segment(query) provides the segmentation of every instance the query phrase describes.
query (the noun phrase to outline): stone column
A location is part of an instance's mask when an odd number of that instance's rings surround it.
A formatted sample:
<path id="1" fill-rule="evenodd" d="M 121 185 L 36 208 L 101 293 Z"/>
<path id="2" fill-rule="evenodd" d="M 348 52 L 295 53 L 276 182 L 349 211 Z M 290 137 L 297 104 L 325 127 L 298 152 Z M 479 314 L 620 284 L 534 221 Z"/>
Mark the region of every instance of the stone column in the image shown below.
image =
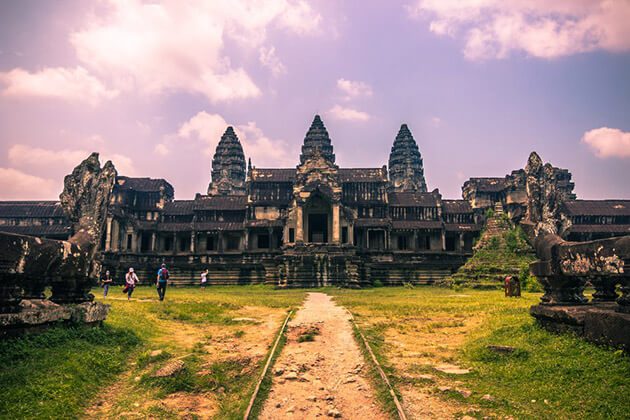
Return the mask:
<path id="1" fill-rule="evenodd" d="M 177 241 L 177 235 L 175 231 L 173 234 L 173 255 L 177 254 L 177 250 L 178 246 Z"/>
<path id="2" fill-rule="evenodd" d="M 114 251 L 119 251 L 120 249 L 120 228 L 119 224 L 116 220 L 112 220 L 112 245 L 111 249 Z"/>
<path id="3" fill-rule="evenodd" d="M 218 245 L 217 243 L 218 250 L 219 252 L 223 252 L 224 248 L 223 239 L 223 233 L 221 230 L 218 235 Z"/>
<path id="4" fill-rule="evenodd" d="M 296 209 L 296 224 L 295 241 L 296 243 L 300 242 L 304 242 L 303 218 L 303 210 L 302 208 L 299 204 Z"/>
<path id="5" fill-rule="evenodd" d="M 156 234 L 157 233 L 153 232 L 151 234 L 151 250 L 152 252 L 156 252 L 157 251 L 157 247 Z"/>
<path id="6" fill-rule="evenodd" d="M 441 241 L 442 251 L 445 251 L 446 249 L 446 237 L 444 229 L 442 229 L 441 232 Z"/>
<path id="7" fill-rule="evenodd" d="M 332 206 L 332 241 L 335 245 L 340 243 L 340 207 L 339 203 L 334 203 Z"/>
<path id="8" fill-rule="evenodd" d="M 193 230 L 191 233 L 190 250 L 191 253 L 194 254 L 196 250 L 196 231 Z"/>
<path id="9" fill-rule="evenodd" d="M 250 249 L 249 242 L 249 228 L 245 228 L 244 237 L 244 248 L 245 250 L 249 250 Z"/>
<path id="10" fill-rule="evenodd" d="M 269 251 L 272 251 L 273 249 L 273 228 L 269 227 L 271 228 L 268 228 L 269 242 Z"/>
<path id="11" fill-rule="evenodd" d="M 111 236 L 112 230 L 112 218 L 108 216 L 106 224 L 106 232 L 105 247 L 104 251 L 108 251 L 111 249 L 111 245 L 112 235 Z"/>
<path id="12" fill-rule="evenodd" d="M 354 224 L 352 223 L 351 222 L 348 226 L 348 242 L 350 245 L 354 245 Z"/>
<path id="13" fill-rule="evenodd" d="M 414 230 L 413 233 L 413 239 L 412 250 L 417 251 L 418 247 L 418 235 L 417 230 Z"/>
<path id="14" fill-rule="evenodd" d="M 464 252 L 465 244 L 464 237 L 464 233 L 462 232 L 460 232 L 459 237 L 459 248 L 461 252 Z"/>
<path id="15" fill-rule="evenodd" d="M 369 236 L 370 229 L 365 229 L 365 248 L 368 249 L 369 247 L 370 242 L 369 239 L 370 234 Z"/>

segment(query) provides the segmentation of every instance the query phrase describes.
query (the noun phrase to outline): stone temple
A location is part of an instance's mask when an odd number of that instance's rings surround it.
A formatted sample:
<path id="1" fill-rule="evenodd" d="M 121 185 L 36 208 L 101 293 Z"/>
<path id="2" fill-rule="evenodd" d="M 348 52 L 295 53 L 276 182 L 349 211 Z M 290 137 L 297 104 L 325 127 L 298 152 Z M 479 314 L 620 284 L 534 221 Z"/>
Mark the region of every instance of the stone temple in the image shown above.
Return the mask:
<path id="1" fill-rule="evenodd" d="M 316 115 L 305 136 L 296 168 L 259 168 L 247 162 L 242 146 L 232 127 L 227 128 L 218 145 L 212 162 L 211 179 L 206 194 L 198 194 L 192 200 L 174 200 L 174 188 L 164 179 L 117 177 L 100 246 L 100 257 L 104 265 L 120 279 L 129 267 L 134 267 L 143 281 L 152 281 L 157 267 L 163 262 L 169 265 L 173 282 L 195 283 L 201 270 L 207 267 L 212 284 L 244 284 L 264 282 L 282 287 L 337 285 L 356 288 L 379 280 L 382 284 L 431 283 L 454 273 L 472 253 L 473 244 L 484 224 L 486 209 L 501 205 L 515 222 L 523 217 L 527 202 L 525 173 L 521 169 L 503 178 L 472 178 L 463 185 L 463 199 L 443 199 L 437 188 L 428 192 L 420 149 L 407 125 L 403 124 L 395 137 L 387 166 L 376 168 L 345 168 L 337 166 L 332 142 L 321 118 Z M 585 240 L 630 234 L 630 200 L 575 200 L 570 171 L 554 167 L 559 188 L 566 197 L 565 211 L 572 224 L 568 239 Z M 58 202 L 0 202 L 0 231 L 67 240 L 72 230 Z"/>

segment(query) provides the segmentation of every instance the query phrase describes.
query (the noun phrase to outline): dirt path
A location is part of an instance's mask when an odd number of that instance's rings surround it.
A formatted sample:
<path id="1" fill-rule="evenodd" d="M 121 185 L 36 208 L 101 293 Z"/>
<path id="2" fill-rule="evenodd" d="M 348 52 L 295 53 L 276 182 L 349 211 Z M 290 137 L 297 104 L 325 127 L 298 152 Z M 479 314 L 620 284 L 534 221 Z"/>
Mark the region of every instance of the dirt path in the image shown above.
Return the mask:
<path id="1" fill-rule="evenodd" d="M 336 306 L 328 295 L 321 293 L 309 293 L 304 305 L 289 324 L 287 342 L 275 364 L 272 388 L 260 415 L 260 419 L 335 417 L 351 419 L 388 419 L 379 407 L 373 389 L 368 382 L 365 361 L 354 338 L 348 314 L 342 307 Z"/>

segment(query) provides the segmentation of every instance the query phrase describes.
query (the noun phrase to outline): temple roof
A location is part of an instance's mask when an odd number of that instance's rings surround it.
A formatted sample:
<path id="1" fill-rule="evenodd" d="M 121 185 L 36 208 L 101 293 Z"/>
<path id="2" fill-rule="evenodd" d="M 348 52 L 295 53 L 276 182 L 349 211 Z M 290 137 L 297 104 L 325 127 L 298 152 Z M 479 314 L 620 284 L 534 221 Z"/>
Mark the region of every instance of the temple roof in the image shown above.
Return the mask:
<path id="1" fill-rule="evenodd" d="M 308 159 L 313 157 L 317 150 L 321 153 L 323 157 L 333 163 L 335 162 L 335 156 L 333 152 L 333 148 L 327 131 L 319 115 L 315 115 L 314 119 L 304 139 L 304 142 L 302 148 L 302 153 L 300 156 L 300 161 L 302 164 Z"/>
<path id="2" fill-rule="evenodd" d="M 467 200 L 442 200 L 442 207 L 444 212 L 452 214 L 467 213 L 471 213 L 473 212 L 472 208 Z"/>
<path id="3" fill-rule="evenodd" d="M 161 188 L 164 188 L 167 194 L 172 197 L 174 195 L 174 191 L 172 185 L 163 179 L 142 178 L 134 177 L 118 176 L 116 179 L 116 183 L 115 188 L 121 190 L 132 190 L 144 192 L 159 192 Z"/>
<path id="4" fill-rule="evenodd" d="M 339 168 L 338 173 L 340 183 L 357 182 L 387 182 L 387 171 L 385 167 L 379 168 Z M 295 181 L 296 170 L 291 168 L 253 168 L 250 174 L 252 182 L 289 182 L 291 183 Z"/>
<path id="5" fill-rule="evenodd" d="M 409 192 L 390 192 L 388 196 L 389 205 L 393 207 L 437 207 L 438 203 L 438 199 L 435 194 L 431 193 Z"/>
<path id="6" fill-rule="evenodd" d="M 195 200 L 174 200 L 176 201 L 166 202 L 165 204 L 163 212 L 164 215 L 184 215 L 193 214 Z"/>
<path id="7" fill-rule="evenodd" d="M 245 210 L 248 202 L 246 196 L 242 195 L 210 196 L 204 195 L 206 196 L 198 195 L 194 201 L 194 210 Z"/>
<path id="8" fill-rule="evenodd" d="M 293 168 L 253 168 L 250 173 L 250 177 L 253 182 L 291 182 L 291 183 L 295 181 L 296 170 Z"/>
<path id="9" fill-rule="evenodd" d="M 10 233 L 33 236 L 38 236 L 48 237 L 52 236 L 59 237 L 68 237 L 70 233 L 70 227 L 62 224 L 58 224 L 54 225 L 43 225 L 21 226 L 12 226 L 0 225 L 0 231 Z"/>
<path id="10" fill-rule="evenodd" d="M 57 201 L 5 201 L 0 203 L 0 218 L 61 218 L 65 217 L 61 204 Z"/>
<path id="11" fill-rule="evenodd" d="M 387 171 L 385 167 L 379 168 L 340 168 L 338 171 L 339 181 L 340 183 L 357 182 L 387 182 Z"/>
<path id="12" fill-rule="evenodd" d="M 589 216 L 630 216 L 630 200 L 569 200 L 564 202 L 564 205 L 569 215 L 574 216 L 580 215 Z"/>

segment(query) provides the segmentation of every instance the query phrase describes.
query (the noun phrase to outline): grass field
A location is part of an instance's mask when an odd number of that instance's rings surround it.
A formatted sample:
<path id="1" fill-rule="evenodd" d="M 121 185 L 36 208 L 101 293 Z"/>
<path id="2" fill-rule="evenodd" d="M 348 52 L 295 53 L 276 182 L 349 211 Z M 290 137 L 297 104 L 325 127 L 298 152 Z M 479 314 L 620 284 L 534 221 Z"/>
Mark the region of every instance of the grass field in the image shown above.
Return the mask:
<path id="1" fill-rule="evenodd" d="M 461 292 L 431 287 L 409 288 L 377 288 L 369 290 L 330 290 L 338 302 L 352 311 L 374 350 L 413 414 L 415 401 L 426 405 L 425 395 L 437 396 L 451 404 L 449 414 L 456 416 L 469 415 L 480 418 L 486 416 L 513 416 L 517 418 L 547 419 L 611 419 L 630 418 L 630 358 L 620 352 L 596 346 L 571 335 L 553 335 L 537 327 L 528 312 L 530 306 L 538 302 L 539 294 L 525 293 L 523 298 L 504 298 L 500 291 L 482 291 L 467 289 Z M 470 369 L 470 373 L 458 375 L 444 373 L 436 369 L 442 363 Z M 512 346 L 515 350 L 509 354 L 498 354 L 488 349 L 488 345 Z"/>
<path id="2" fill-rule="evenodd" d="M 0 418 L 132 418 L 145 417 L 164 418 L 193 417 L 241 418 L 261 369 L 268 349 L 289 308 L 300 305 L 304 297 L 305 291 L 275 291 L 269 287 L 251 286 L 247 287 L 208 287 L 206 291 L 193 288 L 168 288 L 166 301 L 159 303 L 154 287 L 138 287 L 130 303 L 118 288 L 113 288 L 105 301 L 101 296 L 101 289 L 94 290 L 98 300 L 113 305 L 103 328 L 55 328 L 41 335 L 0 342 L 0 385 L 3 391 L 0 400 Z M 183 360 L 185 366 L 176 376 L 167 378 L 153 378 L 152 373 L 175 359 Z"/>
<path id="3" fill-rule="evenodd" d="M 264 286 L 241 286 L 237 287 L 169 288 L 166 302 L 157 301 L 154 288 L 138 288 L 131 303 L 117 288 L 112 290 L 107 301 L 113 308 L 103 328 L 52 329 L 42 334 L 0 342 L 0 387 L 0 418 L 169 418 L 190 417 L 241 418 L 274 337 L 289 309 L 300 305 L 307 290 L 277 290 Z M 591 345 L 573 336 L 555 336 L 536 327 L 527 309 L 538 300 L 538 294 L 526 294 L 522 299 L 506 299 L 499 291 L 454 290 L 431 287 L 410 288 L 377 288 L 365 290 L 323 289 L 354 314 L 360 327 L 395 385 L 411 418 L 421 417 L 428 409 L 453 417 L 513 416 L 519 418 L 627 418 L 630 405 L 630 359 L 619 352 Z M 153 373 L 179 359 L 184 368 L 171 378 L 155 378 Z M 470 369 L 470 373 L 453 375 L 435 369 L 446 363 Z M 515 347 L 511 354 L 497 354 L 487 349 L 488 344 Z"/>

